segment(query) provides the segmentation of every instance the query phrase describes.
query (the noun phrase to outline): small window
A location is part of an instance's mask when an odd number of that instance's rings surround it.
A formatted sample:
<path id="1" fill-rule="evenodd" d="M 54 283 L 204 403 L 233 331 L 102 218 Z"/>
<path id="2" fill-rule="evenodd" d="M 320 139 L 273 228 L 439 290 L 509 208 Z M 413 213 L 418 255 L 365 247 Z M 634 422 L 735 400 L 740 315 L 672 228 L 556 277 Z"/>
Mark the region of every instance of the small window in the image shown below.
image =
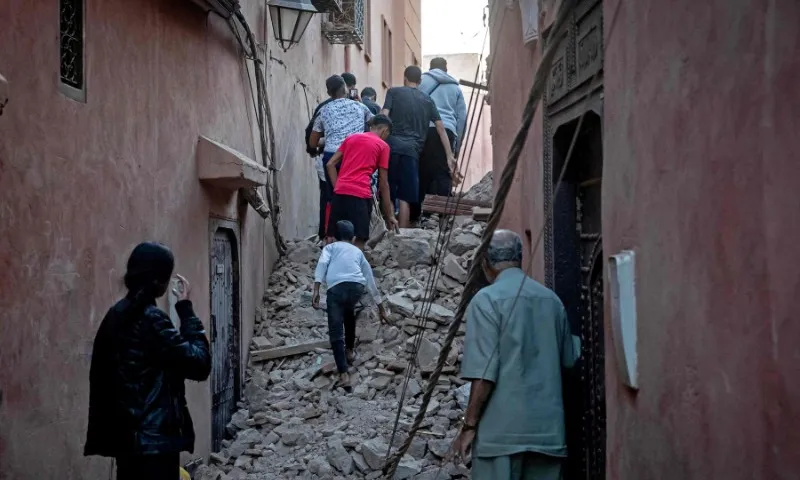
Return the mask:
<path id="1" fill-rule="evenodd" d="M 392 77 L 393 71 L 392 66 L 393 60 L 392 51 L 393 53 L 392 42 L 392 33 L 389 27 L 388 23 L 384 17 L 382 20 L 383 31 L 382 29 L 382 54 L 381 58 L 383 83 L 384 87 L 389 88 L 392 84 Z"/>
<path id="2" fill-rule="evenodd" d="M 59 0 L 60 16 L 60 91 L 74 100 L 85 102 L 86 97 L 85 88 L 84 28 L 84 0 Z"/>
<path id="3" fill-rule="evenodd" d="M 364 5 L 364 34 L 363 49 L 366 61 L 368 62 L 372 62 L 372 19 L 371 0 L 365 0 Z"/>

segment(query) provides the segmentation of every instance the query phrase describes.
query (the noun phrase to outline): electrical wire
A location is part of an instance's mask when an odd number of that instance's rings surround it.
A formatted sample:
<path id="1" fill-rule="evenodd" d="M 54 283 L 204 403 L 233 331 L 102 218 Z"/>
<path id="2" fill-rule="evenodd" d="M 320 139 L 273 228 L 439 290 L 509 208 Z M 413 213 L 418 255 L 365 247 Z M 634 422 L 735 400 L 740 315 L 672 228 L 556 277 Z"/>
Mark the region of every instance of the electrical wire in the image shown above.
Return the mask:
<path id="1" fill-rule="evenodd" d="M 241 11 L 238 1 L 232 0 L 229 7 L 231 15 L 229 25 L 243 52 L 245 59 L 245 64 L 249 80 L 250 74 L 248 59 L 253 61 L 256 87 L 256 94 L 253 98 L 253 105 L 256 112 L 262 160 L 270 173 L 266 187 L 266 202 L 270 213 L 276 247 L 279 254 L 284 254 L 286 250 L 286 244 L 280 232 L 280 218 L 281 214 L 280 195 L 277 178 L 278 171 L 275 167 L 275 134 L 270 103 L 266 89 L 266 83 L 261 66 L 264 62 L 259 58 L 257 43 L 246 19 Z M 239 31 L 240 26 L 244 31 L 244 39 Z"/>
<path id="2" fill-rule="evenodd" d="M 447 251 L 452 234 L 455 217 L 448 217 L 444 227 L 440 228 L 435 245 L 434 254 L 434 263 L 431 267 L 431 273 L 428 277 L 423 293 L 423 303 L 418 317 L 418 321 L 416 326 L 417 332 L 410 356 L 409 363 L 404 376 L 399 403 L 389 443 L 386 460 L 388 461 L 399 424 L 400 415 L 405 399 L 409 382 L 415 371 L 417 357 L 427 324 L 429 315 L 433 304 L 433 293 L 436 287 L 437 276 L 440 272 L 442 267 L 443 253 Z M 481 53 L 475 74 L 475 84 L 477 82 L 487 43 L 490 28 L 486 29 Z M 470 110 L 472 114 L 467 130 L 468 133 L 475 118 L 475 114 L 473 100 L 476 89 L 473 85 L 470 97 Z M 475 142 L 473 137 L 472 148 L 466 156 L 462 156 L 461 163 L 463 164 L 466 159 L 466 166 L 468 170 L 471 160 Z M 464 186 L 463 182 L 456 198 L 456 209 L 460 203 Z M 446 211 L 453 197 L 448 197 L 445 207 Z M 463 149 L 469 136 L 465 131 Z M 483 108 L 481 107 L 478 117 L 478 123 L 482 114 Z M 504 14 L 500 21 L 501 27 L 505 19 Z M 463 165 L 457 168 L 462 171 Z"/>

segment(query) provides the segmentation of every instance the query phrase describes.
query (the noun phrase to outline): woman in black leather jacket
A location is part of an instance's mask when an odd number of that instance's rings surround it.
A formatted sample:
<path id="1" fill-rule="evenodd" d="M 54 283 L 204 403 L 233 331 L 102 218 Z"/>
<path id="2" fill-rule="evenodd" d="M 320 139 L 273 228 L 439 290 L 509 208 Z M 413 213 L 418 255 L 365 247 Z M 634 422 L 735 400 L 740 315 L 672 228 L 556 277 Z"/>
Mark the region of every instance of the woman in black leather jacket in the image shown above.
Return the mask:
<path id="1" fill-rule="evenodd" d="M 179 287 L 173 291 L 179 299 L 175 307 L 180 319 L 180 332 L 175 328 L 168 315 L 156 306 L 156 299 L 165 294 L 171 280 L 174 264 L 173 254 L 167 247 L 154 243 L 143 243 L 136 247 L 129 258 L 125 280 L 129 293 L 108 311 L 99 328 L 94 343 L 90 374 L 90 399 L 88 429 L 84 455 L 98 455 L 117 458 L 117 480 L 175 480 L 179 478 L 180 451 L 193 451 L 195 436 L 185 397 L 184 380 L 189 380 L 206 381 L 211 369 L 209 346 L 203 325 L 193 312 L 187 281 L 179 276 Z"/>

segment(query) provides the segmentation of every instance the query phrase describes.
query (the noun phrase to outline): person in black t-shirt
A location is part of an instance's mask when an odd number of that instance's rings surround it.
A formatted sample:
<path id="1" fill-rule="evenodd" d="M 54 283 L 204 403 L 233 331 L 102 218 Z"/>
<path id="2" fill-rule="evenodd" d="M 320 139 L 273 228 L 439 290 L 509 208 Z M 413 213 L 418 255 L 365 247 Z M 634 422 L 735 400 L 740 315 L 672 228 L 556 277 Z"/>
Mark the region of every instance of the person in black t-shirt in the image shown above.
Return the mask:
<path id="1" fill-rule="evenodd" d="M 376 103 L 377 93 L 374 88 L 370 87 L 365 87 L 361 92 L 361 100 L 369 109 L 374 115 L 378 115 L 380 113 L 381 107 Z"/>
<path id="2" fill-rule="evenodd" d="M 388 141 L 391 148 L 389 180 L 393 201 L 399 200 L 399 227 L 404 228 L 410 227 L 410 205 L 417 202 L 419 198 L 419 157 L 424 146 L 429 124 L 433 121 L 446 153 L 449 164 L 456 164 L 450 142 L 436 106 L 429 96 L 418 90 L 418 86 L 421 80 L 422 73 L 419 67 L 409 65 L 404 72 L 404 86 L 388 89 L 382 113 L 391 117 L 393 124 L 393 129 Z"/>

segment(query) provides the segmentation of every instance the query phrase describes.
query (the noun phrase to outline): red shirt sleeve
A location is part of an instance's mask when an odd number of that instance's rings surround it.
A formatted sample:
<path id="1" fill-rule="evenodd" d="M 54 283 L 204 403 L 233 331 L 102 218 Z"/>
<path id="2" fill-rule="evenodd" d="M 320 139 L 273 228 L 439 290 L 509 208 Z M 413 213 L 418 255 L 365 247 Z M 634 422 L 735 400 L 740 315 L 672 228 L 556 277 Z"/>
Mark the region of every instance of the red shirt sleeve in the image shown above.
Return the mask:
<path id="1" fill-rule="evenodd" d="M 387 169 L 388 171 L 389 165 L 390 149 L 388 145 L 383 141 L 382 144 L 378 159 L 378 168 Z"/>

